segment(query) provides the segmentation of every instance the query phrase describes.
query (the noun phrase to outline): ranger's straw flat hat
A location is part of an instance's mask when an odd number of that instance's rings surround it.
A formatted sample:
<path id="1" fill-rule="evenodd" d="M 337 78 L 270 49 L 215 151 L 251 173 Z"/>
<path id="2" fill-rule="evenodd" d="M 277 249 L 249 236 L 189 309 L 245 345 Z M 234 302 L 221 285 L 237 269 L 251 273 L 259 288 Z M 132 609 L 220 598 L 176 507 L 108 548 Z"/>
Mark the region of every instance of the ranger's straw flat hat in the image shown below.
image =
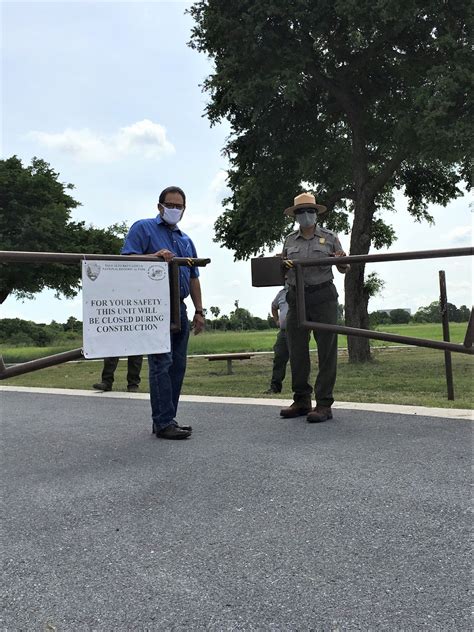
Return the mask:
<path id="1" fill-rule="evenodd" d="M 288 208 L 286 208 L 284 212 L 286 215 L 294 217 L 294 211 L 298 209 L 298 208 L 309 207 L 316 209 L 317 214 L 321 214 L 327 211 L 327 207 L 323 205 L 317 204 L 314 196 L 310 193 L 302 193 L 294 198 L 294 205 Z"/>

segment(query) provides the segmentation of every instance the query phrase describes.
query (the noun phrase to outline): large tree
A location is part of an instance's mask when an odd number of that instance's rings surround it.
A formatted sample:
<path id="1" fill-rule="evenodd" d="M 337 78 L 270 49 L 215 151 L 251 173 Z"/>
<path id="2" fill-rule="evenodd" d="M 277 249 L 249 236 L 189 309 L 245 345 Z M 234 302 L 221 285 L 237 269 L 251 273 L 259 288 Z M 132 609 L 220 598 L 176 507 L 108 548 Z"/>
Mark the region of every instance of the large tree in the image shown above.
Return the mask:
<path id="1" fill-rule="evenodd" d="M 24 167 L 20 159 L 15 156 L 0 162 L 0 250 L 47 252 L 75 252 L 111 254 L 118 254 L 123 240 L 123 226 L 117 225 L 102 229 L 71 220 L 71 210 L 80 205 L 68 192 L 73 189 L 73 185 L 61 183 L 58 179 L 59 175 L 43 160 L 34 157 L 30 166 Z M 67 297 L 75 296 L 80 286 L 80 267 L 72 265 L 22 263 L 24 264 L 0 264 L 0 304 L 12 293 L 19 298 L 28 298 L 47 287 Z"/>
<path id="2" fill-rule="evenodd" d="M 252 0 L 201 0 L 189 10 L 196 21 L 190 45 L 212 57 L 215 67 L 203 86 L 212 95 L 206 111 L 212 124 L 227 117 L 232 131 L 224 150 L 230 160 L 229 181 L 231 196 L 224 202 L 225 210 L 215 225 L 216 239 L 235 252 L 235 258 L 247 258 L 265 246 L 275 247 L 289 228 L 282 211 L 303 188 L 314 190 L 319 200 L 330 208 L 326 225 L 340 231 L 351 232 L 350 254 L 368 254 L 371 245 L 377 248 L 390 245 L 396 237 L 386 218 L 386 211 L 393 211 L 394 189 L 403 190 L 408 200 L 408 211 L 416 221 L 432 220 L 427 210 L 428 203 L 444 204 L 461 193 L 459 184 L 470 181 L 469 155 L 473 116 L 468 111 L 468 96 L 473 77 L 466 25 L 469 7 L 467 0 L 408 0 L 399 3 L 388 0 Z M 364 290 L 364 265 L 353 265 L 345 280 L 346 325 L 365 328 L 369 326 Z M 351 361 L 365 361 L 371 357 L 368 339 L 351 337 L 348 344 Z"/>

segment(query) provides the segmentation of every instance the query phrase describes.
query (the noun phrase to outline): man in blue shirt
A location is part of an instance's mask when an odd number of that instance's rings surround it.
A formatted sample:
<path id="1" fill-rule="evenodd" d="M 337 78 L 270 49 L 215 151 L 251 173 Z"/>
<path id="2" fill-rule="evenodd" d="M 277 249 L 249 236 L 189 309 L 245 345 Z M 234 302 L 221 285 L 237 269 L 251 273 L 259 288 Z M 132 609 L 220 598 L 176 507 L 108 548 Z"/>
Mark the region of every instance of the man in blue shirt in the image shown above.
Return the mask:
<path id="1" fill-rule="evenodd" d="M 193 323 L 194 334 L 199 334 L 204 328 L 204 318 L 198 267 L 179 266 L 180 306 L 181 331 L 171 334 L 171 349 L 170 353 L 154 354 L 148 355 L 150 392 L 153 426 L 153 431 L 159 439 L 185 439 L 191 435 L 192 430 L 191 426 L 179 426 L 175 419 L 181 390 L 186 368 L 187 348 L 189 333 L 189 323 L 184 299 L 190 295 L 195 308 Z M 133 224 L 125 240 L 122 254 L 152 254 L 169 262 L 175 257 L 197 257 L 196 249 L 191 239 L 176 226 L 184 214 L 186 203 L 186 196 L 180 187 L 170 186 L 161 192 L 158 205 L 159 215 L 154 218 L 139 220 Z"/>

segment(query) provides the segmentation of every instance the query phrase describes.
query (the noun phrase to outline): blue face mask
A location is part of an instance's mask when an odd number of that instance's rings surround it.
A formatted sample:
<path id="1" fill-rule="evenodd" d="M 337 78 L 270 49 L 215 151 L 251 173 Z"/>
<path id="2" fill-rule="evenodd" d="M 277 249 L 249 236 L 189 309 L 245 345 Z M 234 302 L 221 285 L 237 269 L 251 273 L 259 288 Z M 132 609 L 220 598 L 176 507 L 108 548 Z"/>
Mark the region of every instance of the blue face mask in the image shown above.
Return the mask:
<path id="1" fill-rule="evenodd" d="M 172 225 L 176 225 L 181 219 L 183 213 L 183 209 L 168 208 L 163 205 L 163 213 L 162 218 L 167 224 Z"/>
<path id="2" fill-rule="evenodd" d="M 295 219 L 299 224 L 301 228 L 304 228 L 316 225 L 316 213 L 308 212 L 303 212 L 295 215 Z"/>

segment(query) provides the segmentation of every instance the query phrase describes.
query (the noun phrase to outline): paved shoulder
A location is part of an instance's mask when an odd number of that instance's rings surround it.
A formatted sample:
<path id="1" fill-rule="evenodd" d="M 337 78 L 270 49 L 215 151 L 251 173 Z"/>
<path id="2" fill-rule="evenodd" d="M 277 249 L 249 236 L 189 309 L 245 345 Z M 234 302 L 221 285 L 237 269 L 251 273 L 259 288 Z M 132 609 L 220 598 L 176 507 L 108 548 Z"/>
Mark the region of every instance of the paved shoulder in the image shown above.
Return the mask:
<path id="1" fill-rule="evenodd" d="M 337 402 L 332 406 L 336 409 L 381 412 L 389 414 L 415 415 L 429 417 L 439 417 L 447 419 L 462 419 L 474 421 L 474 411 L 469 409 L 441 408 L 434 408 L 419 406 L 400 405 L 377 403 Z M 149 393 L 101 392 L 88 390 L 45 388 L 38 388 L 7 386 L 0 385 L 0 391 L 24 393 L 52 394 L 69 396 L 92 397 L 96 398 L 100 397 L 120 399 L 149 399 Z M 271 406 L 282 407 L 288 405 L 288 400 L 269 398 L 250 398 L 182 395 L 180 401 L 184 402 L 263 406 Z"/>

